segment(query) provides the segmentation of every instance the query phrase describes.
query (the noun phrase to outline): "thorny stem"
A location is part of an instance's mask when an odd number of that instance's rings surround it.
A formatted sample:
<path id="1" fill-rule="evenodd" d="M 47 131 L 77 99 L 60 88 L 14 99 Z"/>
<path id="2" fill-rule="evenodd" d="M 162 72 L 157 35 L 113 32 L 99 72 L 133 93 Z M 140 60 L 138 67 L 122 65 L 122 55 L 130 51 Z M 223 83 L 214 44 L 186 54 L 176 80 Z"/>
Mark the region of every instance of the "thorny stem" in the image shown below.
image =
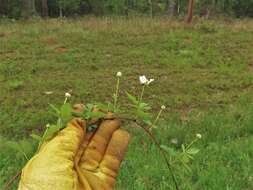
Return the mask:
<path id="1" fill-rule="evenodd" d="M 20 170 L 19 172 L 10 179 L 4 186 L 1 190 L 7 190 L 11 185 L 21 174 Z"/>
<path id="2" fill-rule="evenodd" d="M 176 190 L 180 190 L 174 173 L 171 165 L 169 160 L 167 158 L 165 151 L 161 148 L 160 144 L 153 134 L 151 133 L 149 129 L 146 128 L 136 121 L 136 120 L 128 118 L 120 118 L 118 119 L 126 120 L 130 121 L 134 123 L 139 127 L 143 129 L 148 135 L 150 139 L 154 142 L 157 147 L 162 154 L 163 157 L 170 172 L 173 182 L 175 186 Z"/>

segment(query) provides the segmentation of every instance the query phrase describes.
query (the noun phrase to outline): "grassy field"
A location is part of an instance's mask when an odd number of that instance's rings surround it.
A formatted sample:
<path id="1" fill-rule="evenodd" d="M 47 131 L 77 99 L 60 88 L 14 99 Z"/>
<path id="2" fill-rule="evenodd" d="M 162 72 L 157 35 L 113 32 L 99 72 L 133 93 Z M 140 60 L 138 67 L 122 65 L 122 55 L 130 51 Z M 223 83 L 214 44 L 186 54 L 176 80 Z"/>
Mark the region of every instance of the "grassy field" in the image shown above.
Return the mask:
<path id="1" fill-rule="evenodd" d="M 115 73 L 120 70 L 123 74 L 121 93 L 127 90 L 136 93 L 140 90 L 138 76 L 144 74 L 149 77 L 155 78 L 155 82 L 145 91 L 145 99 L 154 106 L 154 111 L 158 110 L 161 104 L 166 105 L 167 109 L 156 135 L 163 144 L 179 147 L 181 143 L 189 143 L 194 137 L 196 133 L 201 133 L 204 137 L 195 145 L 201 150 L 191 164 L 192 173 L 181 172 L 177 176 L 181 189 L 188 190 L 253 190 L 253 47 L 253 21 L 199 21 L 190 26 L 185 26 L 184 23 L 165 20 L 134 19 L 126 20 L 118 20 L 86 18 L 79 20 L 33 20 L 28 22 L 0 21 L 0 146 L 6 140 L 27 138 L 32 131 L 39 131 L 49 122 L 55 119 L 48 113 L 48 103 L 60 104 L 64 98 L 64 93 L 71 90 L 73 95 L 71 102 L 91 102 L 111 100 L 115 82 Z M 132 133 L 132 141 L 117 182 L 117 190 L 164 190 L 173 189 L 173 184 L 161 156 L 153 144 L 141 131 L 128 128 Z M 16 152 L 1 146 L 0 157 L 0 187 L 23 166 L 24 160 L 16 156 Z M 178 145 L 170 144 L 173 138 L 178 138 Z M 45 95 L 45 91 L 53 91 L 52 95 Z M 126 101 L 121 99 L 121 105 Z M 11 189 L 15 189 L 16 182 Z"/>

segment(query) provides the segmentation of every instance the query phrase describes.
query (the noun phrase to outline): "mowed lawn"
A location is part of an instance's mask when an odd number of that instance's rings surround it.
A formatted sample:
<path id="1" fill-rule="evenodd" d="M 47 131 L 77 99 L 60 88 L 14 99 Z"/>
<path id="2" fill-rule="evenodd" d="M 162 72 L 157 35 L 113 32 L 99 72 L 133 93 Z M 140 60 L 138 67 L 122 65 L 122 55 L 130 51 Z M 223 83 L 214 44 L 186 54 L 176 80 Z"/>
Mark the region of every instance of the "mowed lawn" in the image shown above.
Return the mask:
<path id="1" fill-rule="evenodd" d="M 182 190 L 253 190 L 253 21 L 247 20 L 225 21 L 206 21 L 198 20 L 190 27 L 181 22 L 171 21 L 164 19 L 152 19 L 139 18 L 126 20 L 122 19 L 97 18 L 84 18 L 76 20 L 60 20 L 0 21 L 0 159 L 0 187 L 21 169 L 25 162 L 23 158 L 17 156 L 16 152 L 2 145 L 5 141 L 29 138 L 29 134 L 41 131 L 47 123 L 55 122 L 49 111 L 48 103 L 59 105 L 63 102 L 65 92 L 70 91 L 73 95 L 71 103 L 103 102 L 110 101 L 115 87 L 115 75 L 118 70 L 123 73 L 119 104 L 125 104 L 124 91 L 128 91 L 137 94 L 141 89 L 137 76 L 144 74 L 148 77 L 156 79 L 146 91 L 144 97 L 153 107 L 153 112 L 157 112 L 161 104 L 166 105 L 167 109 L 155 134 L 162 143 L 178 149 L 182 143 L 188 143 L 195 138 L 195 133 L 200 133 L 204 136 L 196 145 L 200 150 L 191 164 L 192 172 L 188 173 L 184 171 L 176 172 L 178 182 Z M 141 130 L 126 126 L 132 135 L 131 144 L 117 181 L 116 190 L 164 190 L 175 189 L 168 171 L 159 152 L 154 145 Z M 178 144 L 172 144 L 171 140 L 177 138 Z M 46 91 L 53 91 L 51 95 L 45 95 Z M 16 189 L 17 182 L 9 188 Z"/>

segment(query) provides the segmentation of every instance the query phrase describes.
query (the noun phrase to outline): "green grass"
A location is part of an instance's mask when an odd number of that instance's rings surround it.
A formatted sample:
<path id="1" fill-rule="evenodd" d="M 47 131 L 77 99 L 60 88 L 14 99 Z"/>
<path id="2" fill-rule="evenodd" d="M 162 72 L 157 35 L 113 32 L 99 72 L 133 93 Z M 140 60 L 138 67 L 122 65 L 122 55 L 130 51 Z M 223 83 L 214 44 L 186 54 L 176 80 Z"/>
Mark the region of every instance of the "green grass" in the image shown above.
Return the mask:
<path id="1" fill-rule="evenodd" d="M 181 189 L 192 190 L 249 190 L 253 188 L 253 66 L 253 22 L 243 20 L 226 23 L 221 21 L 199 21 L 191 26 L 185 26 L 184 23 L 159 19 L 152 20 L 143 18 L 126 20 L 120 19 L 104 19 L 87 18 L 78 20 L 34 20 L 26 22 L 14 22 L 0 21 L 0 144 L 9 139 L 20 139 L 27 138 L 32 131 L 41 131 L 44 125 L 54 119 L 48 112 L 48 103 L 60 104 L 63 100 L 65 92 L 71 90 L 73 95 L 72 102 L 93 102 L 110 100 L 114 88 L 116 71 L 121 71 L 123 75 L 121 95 L 125 89 L 137 93 L 141 88 L 138 81 L 138 75 L 144 74 L 156 80 L 145 93 L 145 99 L 154 106 L 156 112 L 162 103 L 169 107 L 155 136 L 163 143 L 173 146 L 170 142 L 172 138 L 177 138 L 180 143 L 189 143 L 197 133 L 203 134 L 203 139 L 195 145 L 202 150 L 191 164 L 192 174 L 181 172 L 177 176 Z M 153 144 L 140 130 L 129 128 L 132 133 L 132 141 L 117 182 L 117 189 L 161 190 L 173 189 L 173 184 L 161 156 Z M 13 151 L 1 146 L 0 157 L 0 187 L 23 166 L 24 160 L 19 159 Z M 53 91 L 52 95 L 45 95 L 45 91 Z M 124 104 L 125 100 L 121 98 L 120 103 Z"/>

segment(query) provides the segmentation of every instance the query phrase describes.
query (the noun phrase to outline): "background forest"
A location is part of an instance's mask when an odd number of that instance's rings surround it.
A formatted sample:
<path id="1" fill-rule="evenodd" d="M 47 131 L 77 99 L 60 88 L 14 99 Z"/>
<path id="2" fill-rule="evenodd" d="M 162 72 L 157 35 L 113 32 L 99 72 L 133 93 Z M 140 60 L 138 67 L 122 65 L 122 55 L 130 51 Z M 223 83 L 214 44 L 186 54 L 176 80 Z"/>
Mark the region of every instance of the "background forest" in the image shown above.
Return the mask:
<path id="1" fill-rule="evenodd" d="M 193 0 L 0 0 L 0 16 L 12 18 L 27 18 L 32 16 L 53 17 L 71 16 L 72 17 L 81 16 L 89 14 L 98 16 L 109 15 L 119 15 L 123 16 L 136 15 L 163 16 L 176 17 L 185 16 L 187 8 L 190 3 L 194 3 L 195 7 L 194 11 L 196 15 L 209 18 L 212 17 L 222 16 L 245 17 L 253 17 L 253 0 L 196 0 L 193 2 Z"/>

